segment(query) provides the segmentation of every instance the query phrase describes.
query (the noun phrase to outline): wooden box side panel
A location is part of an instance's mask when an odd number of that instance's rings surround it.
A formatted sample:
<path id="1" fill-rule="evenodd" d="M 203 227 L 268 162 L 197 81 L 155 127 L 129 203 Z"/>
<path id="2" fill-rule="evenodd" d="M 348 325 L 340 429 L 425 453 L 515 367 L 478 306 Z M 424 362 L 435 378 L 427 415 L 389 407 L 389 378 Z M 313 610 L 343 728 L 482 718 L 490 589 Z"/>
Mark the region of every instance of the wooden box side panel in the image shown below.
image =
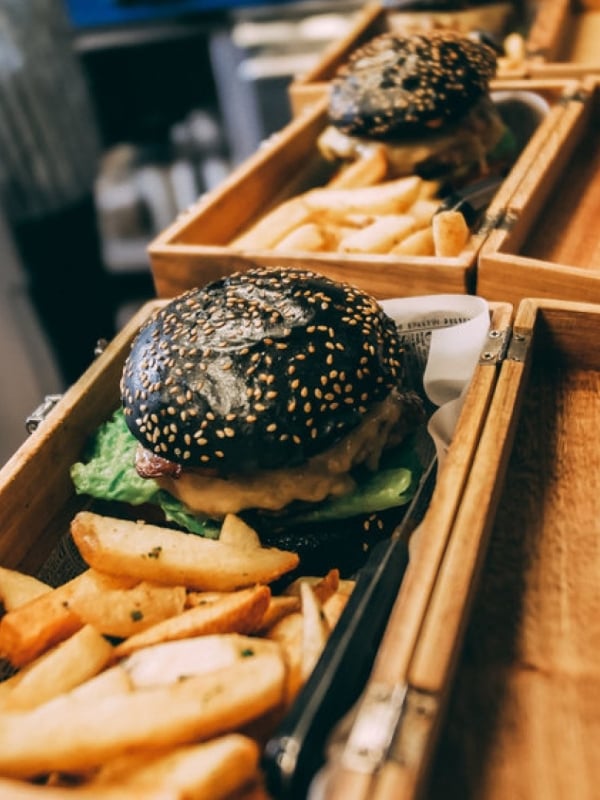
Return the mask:
<path id="1" fill-rule="evenodd" d="M 335 280 L 348 282 L 367 291 L 379 299 L 394 297 L 444 293 L 472 293 L 474 288 L 476 253 L 472 250 L 455 259 L 406 258 L 400 264 L 391 256 L 372 256 L 365 258 L 336 254 L 313 254 L 308 260 L 305 256 L 282 255 L 271 251 L 235 252 L 221 248 L 203 248 L 201 253 L 196 248 L 171 247 L 162 249 L 156 248 L 153 253 L 153 275 L 157 295 L 162 298 L 173 297 L 194 286 L 199 286 L 238 271 L 246 271 L 257 266 L 278 266 L 313 270 Z"/>
<path id="2" fill-rule="evenodd" d="M 467 393 L 453 439 L 437 478 L 435 490 L 425 518 L 413 536 L 409 565 L 381 645 L 371 679 L 392 685 L 407 679 L 409 667 L 448 543 L 448 539 L 472 466 L 473 461 L 492 400 L 498 373 L 494 364 L 482 363 L 476 369 Z M 513 309 L 509 304 L 496 304 L 492 311 L 490 330 L 502 336 L 510 325 Z"/>
<path id="3" fill-rule="evenodd" d="M 35 572 L 68 528 L 68 524 L 78 503 L 69 474 L 70 466 L 78 460 L 88 436 L 119 404 L 119 383 L 122 367 L 134 333 L 153 308 L 153 304 L 147 304 L 127 325 L 76 383 L 71 386 L 45 420 L 0 471 L 0 563 L 5 566 Z"/>
<path id="4" fill-rule="evenodd" d="M 596 306 L 533 302 L 518 311 L 514 328 L 526 331 L 534 317 L 534 351 L 525 391 L 521 396 L 513 446 L 491 536 L 489 552 L 459 668 L 457 681 L 427 797 L 475 797 L 485 800 L 526 796 L 530 798 L 594 797 L 600 779 L 596 748 L 600 726 L 600 665 L 598 659 L 600 587 L 596 577 L 599 569 L 600 462 L 595 439 L 589 435 L 600 415 L 600 374 L 594 346 L 577 331 L 581 328 L 597 337 L 600 311 Z"/>
<path id="5" fill-rule="evenodd" d="M 547 62 L 556 61 L 570 32 L 570 26 L 572 15 L 572 0 L 542 0 L 537 5 L 527 37 L 527 52 L 530 65 Z"/>
<path id="6" fill-rule="evenodd" d="M 504 299 L 515 304 L 527 296 L 554 297 L 583 301 L 600 302 L 600 248 L 596 234 L 600 197 L 598 193 L 599 181 L 600 150 L 596 133 L 600 111 L 600 94 L 596 80 L 588 79 L 582 83 L 568 84 L 562 111 L 558 109 L 556 123 L 535 160 L 535 168 L 524 173 L 511 199 L 505 216 L 489 234 L 479 253 L 477 272 L 477 291 L 489 299 Z"/>
<path id="7" fill-rule="evenodd" d="M 600 5 L 597 0 L 578 2 L 574 0 L 555 0 L 555 2 L 546 2 L 543 6 L 549 13 L 539 15 L 535 27 L 535 32 L 540 34 L 533 43 L 532 54 L 527 63 L 527 74 L 533 78 L 549 77 L 577 78 L 581 79 L 590 74 L 600 74 L 600 54 L 598 50 L 598 42 L 600 38 Z M 554 42 L 554 46 L 549 46 L 549 42 Z"/>
<path id="8" fill-rule="evenodd" d="M 432 730 L 440 724 L 436 697 L 423 698 L 416 715 L 412 715 L 411 686 L 407 686 L 411 662 L 421 634 L 428 607 L 446 556 L 455 517 L 459 510 L 463 491 L 473 466 L 473 461 L 493 397 L 498 374 L 496 366 L 483 357 L 469 386 L 451 444 L 439 471 L 433 496 L 424 520 L 412 535 L 409 564 L 388 622 L 365 693 L 382 697 L 407 688 L 403 709 L 387 760 L 376 772 L 366 771 L 365 763 L 355 758 L 343 759 L 342 764 L 333 774 L 328 786 L 328 796 L 337 800 L 365 800 L 368 796 L 380 800 L 406 800 L 419 796 L 418 789 L 427 760 L 425 756 L 433 744 Z M 490 342 L 505 334 L 511 322 L 513 310 L 508 304 L 497 304 L 491 307 Z M 359 716 L 364 709 L 359 705 Z"/>

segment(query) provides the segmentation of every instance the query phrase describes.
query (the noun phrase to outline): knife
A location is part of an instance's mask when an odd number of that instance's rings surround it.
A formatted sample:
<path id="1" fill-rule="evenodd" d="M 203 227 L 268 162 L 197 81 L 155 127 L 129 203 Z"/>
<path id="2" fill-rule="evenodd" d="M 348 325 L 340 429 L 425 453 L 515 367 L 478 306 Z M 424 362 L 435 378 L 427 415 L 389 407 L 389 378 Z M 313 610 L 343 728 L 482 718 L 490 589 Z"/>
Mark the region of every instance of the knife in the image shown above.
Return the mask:
<path id="1" fill-rule="evenodd" d="M 328 736 L 335 725 L 357 700 L 367 680 L 408 562 L 408 538 L 424 516 L 434 489 L 437 470 L 437 455 L 431 453 L 414 495 L 400 523 L 390 538 L 376 545 L 358 575 L 354 589 L 318 663 L 297 697 L 291 710 L 279 728 L 266 744 L 262 763 L 268 790 L 279 800 L 304 800 L 312 779 L 325 760 L 325 747 Z"/>

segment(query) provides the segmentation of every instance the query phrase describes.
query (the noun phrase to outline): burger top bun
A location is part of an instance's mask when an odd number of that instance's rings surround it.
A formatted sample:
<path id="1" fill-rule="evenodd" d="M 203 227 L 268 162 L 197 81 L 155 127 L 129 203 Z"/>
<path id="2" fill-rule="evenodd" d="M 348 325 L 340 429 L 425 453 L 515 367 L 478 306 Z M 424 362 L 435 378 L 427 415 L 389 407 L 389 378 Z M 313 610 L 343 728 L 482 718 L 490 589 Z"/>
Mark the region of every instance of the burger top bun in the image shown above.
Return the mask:
<path id="1" fill-rule="evenodd" d="M 394 323 L 372 297 L 360 290 L 299 269 L 259 268 L 233 275 L 182 295 L 155 313 L 138 334 L 125 365 L 121 385 L 125 418 L 132 433 L 150 452 L 188 468 L 207 468 L 222 474 L 297 465 L 328 448 L 356 426 L 374 403 L 387 397 L 401 382 L 401 354 Z"/>
<path id="2" fill-rule="evenodd" d="M 496 53 L 487 45 L 450 30 L 407 35 L 383 34 L 354 51 L 348 62 L 340 68 L 332 83 L 329 105 L 329 115 L 332 124 L 346 134 L 381 139 L 411 137 L 436 130 L 449 123 L 458 122 L 478 99 L 487 93 L 489 82 L 496 72 Z"/>

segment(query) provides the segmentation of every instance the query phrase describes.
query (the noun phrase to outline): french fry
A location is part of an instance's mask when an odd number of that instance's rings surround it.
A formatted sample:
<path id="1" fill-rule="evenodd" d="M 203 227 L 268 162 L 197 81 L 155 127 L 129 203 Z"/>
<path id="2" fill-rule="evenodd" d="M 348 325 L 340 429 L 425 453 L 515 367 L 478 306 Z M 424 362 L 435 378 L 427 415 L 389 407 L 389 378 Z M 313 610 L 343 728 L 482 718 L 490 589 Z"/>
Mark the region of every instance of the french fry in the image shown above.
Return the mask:
<path id="1" fill-rule="evenodd" d="M 417 200 L 425 199 L 429 200 L 437 198 L 442 187 L 441 181 L 429 180 L 423 180 L 420 185 Z"/>
<path id="2" fill-rule="evenodd" d="M 62 693 L 68 691 L 95 675 L 107 665 L 112 656 L 113 647 L 98 631 L 89 625 L 83 627 L 69 638 L 47 652 L 15 674 L 0 684 L 0 710 L 19 710 L 33 708 Z"/>
<path id="3" fill-rule="evenodd" d="M 165 619 L 175 616 L 183 611 L 186 599 L 186 589 L 182 586 L 168 586 L 142 581 L 131 586 L 128 581 L 90 569 L 81 577 L 69 602 L 71 608 L 84 623 L 93 625 L 96 629 L 105 635 L 122 638 L 131 636 L 148 628 Z"/>
<path id="4" fill-rule="evenodd" d="M 290 231 L 272 248 L 276 251 L 297 250 L 311 252 L 323 251 L 329 249 L 331 243 L 331 239 L 327 237 L 325 230 L 320 228 L 315 222 L 307 222 Z"/>
<path id="5" fill-rule="evenodd" d="M 225 543 L 243 550 L 252 550 L 262 547 L 258 533 L 240 517 L 234 514 L 227 514 L 223 521 L 219 535 L 219 541 Z"/>
<path id="6" fill-rule="evenodd" d="M 431 227 L 427 227 L 416 231 L 408 236 L 402 241 L 391 249 L 390 253 L 399 255 L 418 256 L 427 256 L 434 255 L 434 248 L 433 235 Z"/>
<path id="7" fill-rule="evenodd" d="M 350 596 L 355 587 L 356 583 L 354 579 L 347 578 L 345 579 L 340 579 L 338 584 L 337 591 L 346 595 Z"/>
<path id="8" fill-rule="evenodd" d="M 9 777 L 28 777 L 55 771 L 78 773 L 98 766 L 126 751 L 163 748 L 205 740 L 239 728 L 279 705 L 283 696 L 285 669 L 281 656 L 265 654 L 242 659 L 228 668 L 166 686 L 135 691 L 106 698 L 102 703 L 74 700 L 67 693 L 58 704 L 57 699 L 30 711 L 3 713 L 0 717 L 0 774 Z"/>
<path id="9" fill-rule="evenodd" d="M 22 573 L 18 571 L 0 567 L 0 603 L 7 612 L 12 610 L 39 596 L 52 590 L 52 588 L 43 582 L 32 576 Z"/>
<path id="10" fill-rule="evenodd" d="M 302 662 L 301 671 L 303 683 L 310 676 L 324 648 L 330 633 L 329 627 L 323 612 L 322 606 L 310 584 L 305 582 L 300 585 L 301 595 L 303 626 L 302 651 Z"/>
<path id="11" fill-rule="evenodd" d="M 280 651 L 278 643 L 264 639 L 236 634 L 215 634 L 165 642 L 138 650 L 122 660 L 119 665 L 126 673 L 133 688 L 138 689 L 174 683 L 185 678 L 203 674 L 225 668 L 244 658 L 266 653 L 276 654 Z"/>
<path id="12" fill-rule="evenodd" d="M 272 596 L 268 606 L 264 614 L 259 627 L 256 631 L 257 634 L 261 634 L 267 631 L 278 621 L 289 614 L 300 610 L 300 601 L 299 597 L 289 596 Z"/>
<path id="13" fill-rule="evenodd" d="M 298 611 L 290 614 L 278 621 L 266 634 L 267 638 L 277 643 L 281 646 L 286 666 L 286 677 L 284 699 L 285 706 L 289 707 L 297 695 L 303 683 L 302 667 L 303 653 L 303 636 L 304 622 L 302 612 Z"/>
<path id="14" fill-rule="evenodd" d="M 212 603 L 187 609 L 178 615 L 163 620 L 141 632 L 126 639 L 115 647 L 115 657 L 120 658 L 141 648 L 160 643 L 196 636 L 218 633 L 250 633 L 258 628 L 268 606 L 271 594 L 269 588 L 263 584 L 254 587 L 224 594 Z"/>
<path id="15" fill-rule="evenodd" d="M 298 195 L 278 205 L 262 217 L 246 231 L 232 241 L 231 246 L 237 249 L 271 249 L 277 245 L 279 241 L 291 231 L 308 220 L 311 210 L 306 206 L 303 195 Z"/>
<path id="16" fill-rule="evenodd" d="M 131 691 L 133 687 L 127 672 L 119 665 L 115 665 L 106 669 L 72 689 L 69 694 L 73 700 L 79 700 L 90 703 L 102 703 L 105 698 L 114 696 L 118 694 L 125 694 Z M 60 709 L 63 702 L 63 696 L 58 694 L 54 700 Z M 49 701 L 45 704 L 47 709 L 53 701 Z"/>
<path id="17" fill-rule="evenodd" d="M 387 181 L 374 186 L 355 188 L 321 188 L 310 190 L 303 195 L 304 204 L 313 212 L 317 211 L 324 212 L 331 218 L 336 216 L 342 217 L 350 213 L 393 214 L 405 212 L 417 198 L 422 180 L 417 176 L 408 176 L 391 181 Z"/>
<path id="18" fill-rule="evenodd" d="M 322 603 L 322 609 L 330 631 L 335 627 L 349 599 L 349 595 L 339 591 L 333 594 Z"/>
<path id="19" fill-rule="evenodd" d="M 43 593 L 26 603 L 5 614 L 0 621 L 0 654 L 16 667 L 21 667 L 33 660 L 54 645 L 66 639 L 82 627 L 83 623 L 70 607 L 69 602 L 75 591 L 78 583 L 86 579 L 81 575 L 51 591 Z"/>
<path id="20" fill-rule="evenodd" d="M 301 587 L 303 583 L 309 583 L 319 602 L 323 603 L 340 588 L 340 576 L 339 569 L 330 569 L 324 577 L 308 576 L 302 576 L 297 578 L 288 585 L 284 591 L 284 594 L 300 598 L 301 594 Z"/>
<path id="21" fill-rule="evenodd" d="M 383 182 L 386 178 L 389 166 L 385 146 L 381 144 L 376 144 L 363 150 L 356 159 L 343 166 L 327 184 L 331 188 L 352 188 L 370 186 Z"/>
<path id="22" fill-rule="evenodd" d="M 186 593 L 185 608 L 191 608 L 203 605 L 207 605 L 220 599 L 225 593 L 223 592 L 204 592 L 190 591 Z"/>
<path id="23" fill-rule="evenodd" d="M 416 226 L 414 218 L 408 214 L 387 214 L 378 218 L 369 225 L 345 237 L 339 244 L 339 251 L 350 253 L 387 253 L 414 231 Z"/>
<path id="24" fill-rule="evenodd" d="M 439 200 L 429 199 L 418 199 L 410 208 L 407 213 L 413 217 L 416 229 L 424 228 L 430 225 L 434 215 L 438 210 L 440 206 Z"/>
<path id="25" fill-rule="evenodd" d="M 181 798 L 195 797 L 204 800 L 223 800 L 249 783 L 257 774 L 259 751 L 257 743 L 248 737 L 240 734 L 227 734 L 204 743 L 180 747 L 162 754 L 123 756 L 102 769 L 90 782 L 90 787 L 102 787 L 120 784 L 133 789 L 147 788 L 152 789 L 176 790 Z"/>
<path id="26" fill-rule="evenodd" d="M 299 562 L 298 554 L 272 548 L 257 548 L 247 552 L 222 541 L 208 539 L 153 525 L 100 516 L 91 512 L 78 512 L 71 525 L 71 532 L 83 558 L 89 565 L 100 571 L 115 575 L 130 575 L 142 580 L 173 585 L 184 585 L 191 589 L 215 591 L 228 591 L 261 583 L 267 584 L 295 568 Z"/>
<path id="27" fill-rule="evenodd" d="M 433 217 L 432 224 L 432 228 L 434 247 L 436 256 L 445 257 L 455 257 L 459 255 L 467 244 L 470 236 L 470 232 L 464 217 L 460 212 L 448 210 L 440 212 Z"/>

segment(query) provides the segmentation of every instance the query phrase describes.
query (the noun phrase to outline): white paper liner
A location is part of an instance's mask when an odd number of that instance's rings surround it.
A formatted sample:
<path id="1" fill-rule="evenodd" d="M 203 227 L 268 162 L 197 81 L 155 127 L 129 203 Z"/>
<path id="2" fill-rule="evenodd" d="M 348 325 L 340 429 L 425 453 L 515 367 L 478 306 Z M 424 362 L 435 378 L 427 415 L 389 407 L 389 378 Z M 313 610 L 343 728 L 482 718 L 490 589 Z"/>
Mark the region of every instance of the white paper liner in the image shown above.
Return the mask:
<path id="1" fill-rule="evenodd" d="M 405 339 L 411 350 L 417 357 L 423 376 L 423 390 L 431 402 L 438 407 L 430 418 L 428 429 L 435 443 L 440 464 L 450 443 L 471 378 L 484 346 L 490 327 L 489 304 L 481 297 L 467 295 L 443 294 L 381 301 L 382 308 L 396 321 L 401 338 Z"/>

